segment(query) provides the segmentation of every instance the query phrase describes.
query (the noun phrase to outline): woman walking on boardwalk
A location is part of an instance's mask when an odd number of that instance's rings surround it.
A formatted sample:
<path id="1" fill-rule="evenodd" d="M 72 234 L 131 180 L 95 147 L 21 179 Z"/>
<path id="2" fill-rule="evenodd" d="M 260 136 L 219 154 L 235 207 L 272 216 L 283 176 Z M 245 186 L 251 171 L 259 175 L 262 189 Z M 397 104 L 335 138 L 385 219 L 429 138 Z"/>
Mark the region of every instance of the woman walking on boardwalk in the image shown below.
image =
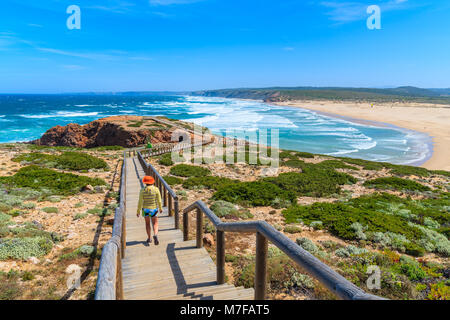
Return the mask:
<path id="1" fill-rule="evenodd" d="M 146 230 L 148 237 L 147 242 L 148 244 L 152 242 L 151 237 L 151 233 L 150 218 L 153 224 L 154 234 L 153 238 L 155 242 L 155 246 L 159 244 L 158 235 L 158 216 L 157 218 L 158 210 L 162 214 L 162 205 L 161 196 L 160 192 L 158 188 L 154 186 L 155 181 L 153 177 L 149 176 L 145 176 L 143 179 L 143 183 L 147 186 L 143 187 L 140 192 L 138 205 L 137 212 L 137 218 L 142 214 L 144 216 L 146 225 Z"/>

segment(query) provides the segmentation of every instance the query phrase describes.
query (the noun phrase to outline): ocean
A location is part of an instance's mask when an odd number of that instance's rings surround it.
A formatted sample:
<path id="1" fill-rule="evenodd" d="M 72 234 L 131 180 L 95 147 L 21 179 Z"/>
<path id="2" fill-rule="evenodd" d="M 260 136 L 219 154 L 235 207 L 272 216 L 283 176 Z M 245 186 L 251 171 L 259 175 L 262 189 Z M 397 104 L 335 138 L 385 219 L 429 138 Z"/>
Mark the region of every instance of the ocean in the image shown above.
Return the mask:
<path id="1" fill-rule="evenodd" d="M 48 129 L 54 126 L 72 123 L 84 124 L 99 118 L 115 115 L 131 115 L 164 116 L 175 119 L 190 121 L 207 127 L 217 134 L 225 134 L 225 130 L 230 129 L 251 131 L 275 128 L 279 130 L 279 143 L 281 148 L 335 156 L 358 158 L 402 164 L 419 165 L 425 162 L 432 154 L 432 141 L 429 135 L 384 124 L 358 122 L 351 119 L 336 118 L 299 108 L 276 106 L 261 102 L 233 99 L 187 96 L 104 95 L 0 95 L 0 143 L 21 142 L 37 139 Z"/>

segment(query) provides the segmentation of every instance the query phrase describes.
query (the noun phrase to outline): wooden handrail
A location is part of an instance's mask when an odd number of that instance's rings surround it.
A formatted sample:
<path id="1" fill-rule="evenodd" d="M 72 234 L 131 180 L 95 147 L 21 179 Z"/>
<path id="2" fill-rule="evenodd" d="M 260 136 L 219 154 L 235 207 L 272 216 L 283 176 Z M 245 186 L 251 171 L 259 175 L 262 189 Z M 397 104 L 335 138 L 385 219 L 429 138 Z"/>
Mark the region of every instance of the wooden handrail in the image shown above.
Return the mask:
<path id="1" fill-rule="evenodd" d="M 125 257 L 126 243 L 126 203 L 125 199 L 126 193 L 126 177 L 127 152 L 124 152 L 120 188 L 120 205 L 115 211 L 113 230 L 111 239 L 107 242 L 103 248 L 97 280 L 95 296 L 95 300 L 119 300 L 123 299 L 122 259 Z"/>
<path id="2" fill-rule="evenodd" d="M 367 293 L 363 290 L 352 283 L 332 269 L 313 255 L 298 245 L 265 221 L 231 222 L 222 222 L 202 201 L 198 201 L 183 210 L 184 236 L 184 240 L 188 241 L 189 223 L 188 214 L 192 211 L 197 210 L 197 248 L 203 247 L 202 237 L 203 227 L 203 214 L 212 222 L 217 231 L 217 256 L 216 260 L 217 266 L 217 280 L 218 284 L 224 284 L 225 246 L 224 232 L 256 233 L 256 239 L 255 289 L 255 300 L 262 300 L 266 298 L 267 256 L 268 240 L 276 246 L 307 272 L 340 298 L 347 300 L 383 300 L 383 298 Z"/>

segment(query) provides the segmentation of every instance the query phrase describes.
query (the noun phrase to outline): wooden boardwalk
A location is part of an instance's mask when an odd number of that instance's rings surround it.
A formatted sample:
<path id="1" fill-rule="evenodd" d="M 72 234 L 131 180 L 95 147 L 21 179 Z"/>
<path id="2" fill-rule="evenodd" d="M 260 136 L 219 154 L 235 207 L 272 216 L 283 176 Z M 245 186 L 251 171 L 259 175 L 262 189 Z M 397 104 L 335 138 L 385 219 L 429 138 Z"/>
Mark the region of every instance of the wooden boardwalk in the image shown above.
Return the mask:
<path id="1" fill-rule="evenodd" d="M 144 172 L 136 157 L 127 160 L 126 203 L 126 240 L 127 246 L 126 255 L 122 263 L 124 299 L 138 300 L 173 299 L 179 300 L 184 299 L 211 300 L 250 300 L 254 298 L 254 289 L 237 288 L 230 284 L 217 285 L 216 278 L 216 267 L 212 259 L 204 248 L 196 248 L 195 241 L 183 241 L 182 231 L 174 229 L 174 218 L 168 216 L 168 210 L 164 207 L 164 212 L 159 219 L 159 239 L 160 243 L 157 247 L 154 243 L 148 245 L 144 242 L 147 238 L 143 217 L 137 218 L 136 213 L 139 193 Z"/>

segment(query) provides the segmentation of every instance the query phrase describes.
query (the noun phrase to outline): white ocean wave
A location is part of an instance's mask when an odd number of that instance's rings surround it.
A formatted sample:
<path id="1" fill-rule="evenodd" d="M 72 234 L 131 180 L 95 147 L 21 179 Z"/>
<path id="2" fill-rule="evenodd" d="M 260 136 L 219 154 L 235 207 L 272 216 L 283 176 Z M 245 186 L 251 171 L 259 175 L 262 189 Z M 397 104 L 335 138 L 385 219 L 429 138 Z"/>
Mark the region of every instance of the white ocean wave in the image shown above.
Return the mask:
<path id="1" fill-rule="evenodd" d="M 37 119 L 51 118 L 68 117 L 68 118 L 73 117 L 90 117 L 99 115 L 99 112 L 75 112 L 59 111 L 54 114 L 50 114 L 32 115 L 19 115 L 24 118 Z"/>

